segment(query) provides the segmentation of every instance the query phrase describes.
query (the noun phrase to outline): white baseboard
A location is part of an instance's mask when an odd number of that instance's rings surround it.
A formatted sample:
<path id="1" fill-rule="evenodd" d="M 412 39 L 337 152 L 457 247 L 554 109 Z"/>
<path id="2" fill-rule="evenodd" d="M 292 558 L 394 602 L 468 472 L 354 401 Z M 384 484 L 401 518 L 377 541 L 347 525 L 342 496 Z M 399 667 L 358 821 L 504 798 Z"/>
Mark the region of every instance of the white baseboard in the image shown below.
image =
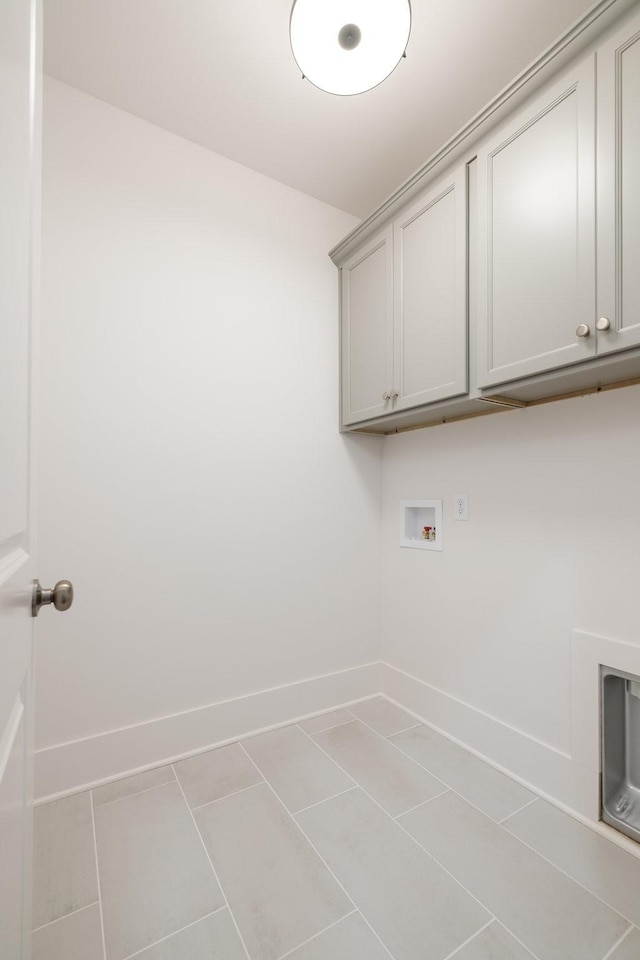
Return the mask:
<path id="1" fill-rule="evenodd" d="M 371 663 L 318 677 L 308 679 L 77 740 L 37 750 L 35 757 L 35 796 L 38 804 L 130 775 L 262 732 L 370 698 L 381 693 L 380 663 Z"/>
<path id="2" fill-rule="evenodd" d="M 537 793 L 592 821 L 598 820 L 597 802 L 599 778 L 598 772 L 566 753 L 466 703 L 391 665 L 382 663 L 382 690 L 387 697 L 421 720 Z"/>

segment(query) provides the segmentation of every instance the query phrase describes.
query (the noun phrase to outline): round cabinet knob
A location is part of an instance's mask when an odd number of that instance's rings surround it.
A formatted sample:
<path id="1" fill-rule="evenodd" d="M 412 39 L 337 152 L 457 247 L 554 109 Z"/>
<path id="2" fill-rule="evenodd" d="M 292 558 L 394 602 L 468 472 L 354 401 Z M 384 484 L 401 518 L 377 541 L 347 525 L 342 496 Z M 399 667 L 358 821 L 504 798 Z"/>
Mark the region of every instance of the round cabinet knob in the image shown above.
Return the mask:
<path id="1" fill-rule="evenodd" d="M 72 606 L 74 595 L 73 585 L 70 581 L 64 580 L 58 581 L 52 589 L 47 589 L 43 588 L 38 580 L 35 580 L 33 585 L 32 606 L 32 616 L 37 617 L 41 606 L 46 605 L 53 604 L 56 610 L 63 612 L 67 610 Z"/>
<path id="2" fill-rule="evenodd" d="M 390 392 L 386 391 L 387 392 L 383 392 L 382 397 L 383 402 L 387 402 L 391 399 L 391 395 Z"/>
<path id="3" fill-rule="evenodd" d="M 578 325 L 576 329 L 576 336 L 579 338 L 588 338 L 590 335 L 590 327 L 586 324 L 583 323 Z"/>
<path id="4" fill-rule="evenodd" d="M 596 323 L 596 330 L 603 332 L 610 330 L 611 326 L 610 318 L 606 317 L 600 317 Z"/>
<path id="5" fill-rule="evenodd" d="M 393 390 L 390 395 L 391 400 L 394 401 L 398 398 L 399 395 L 398 391 L 394 390 Z"/>

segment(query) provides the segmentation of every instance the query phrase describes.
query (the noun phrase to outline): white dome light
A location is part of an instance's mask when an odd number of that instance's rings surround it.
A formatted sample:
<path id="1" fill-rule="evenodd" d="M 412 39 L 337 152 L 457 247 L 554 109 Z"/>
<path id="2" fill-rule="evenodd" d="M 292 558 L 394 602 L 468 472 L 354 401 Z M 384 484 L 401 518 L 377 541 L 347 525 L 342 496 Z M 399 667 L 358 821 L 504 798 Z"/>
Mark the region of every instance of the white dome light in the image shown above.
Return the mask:
<path id="1" fill-rule="evenodd" d="M 364 92 L 377 85 L 390 75 L 403 57 L 409 37 L 411 25 L 411 10 L 409 0 L 294 0 L 290 22 L 290 38 L 294 57 L 304 76 L 317 87 L 332 94 L 350 95 Z"/>

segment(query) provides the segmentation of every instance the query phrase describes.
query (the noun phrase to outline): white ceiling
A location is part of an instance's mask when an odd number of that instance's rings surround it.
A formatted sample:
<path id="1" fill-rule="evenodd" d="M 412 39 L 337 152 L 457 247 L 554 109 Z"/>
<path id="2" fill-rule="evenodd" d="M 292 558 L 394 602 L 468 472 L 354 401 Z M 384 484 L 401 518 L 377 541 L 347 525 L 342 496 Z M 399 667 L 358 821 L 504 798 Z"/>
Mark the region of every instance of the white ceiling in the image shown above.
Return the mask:
<path id="1" fill-rule="evenodd" d="M 593 3 L 586 0 L 412 0 L 413 22 L 407 57 L 386 82 L 362 96 L 336 97 L 321 92 L 300 76 L 289 48 L 288 29 L 291 0 L 45 0 L 45 71 L 56 78 L 223 155 L 359 217 L 367 216 L 438 148 Z"/>

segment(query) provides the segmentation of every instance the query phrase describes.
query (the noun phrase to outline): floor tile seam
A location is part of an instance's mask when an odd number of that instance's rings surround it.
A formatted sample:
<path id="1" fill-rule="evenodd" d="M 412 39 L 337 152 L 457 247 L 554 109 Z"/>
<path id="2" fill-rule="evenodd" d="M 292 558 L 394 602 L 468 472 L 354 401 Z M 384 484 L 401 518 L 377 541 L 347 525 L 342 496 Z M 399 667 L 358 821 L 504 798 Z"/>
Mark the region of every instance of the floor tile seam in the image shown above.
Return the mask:
<path id="1" fill-rule="evenodd" d="M 338 723 L 331 724 L 330 726 L 319 729 L 313 731 L 314 734 L 324 732 L 346 724 L 351 722 L 356 719 L 354 715 L 351 715 L 351 719 L 339 721 Z M 301 721 L 292 725 L 298 727 L 304 731 L 302 732 L 308 733 L 302 728 L 302 724 L 309 721 Z"/>
<path id="2" fill-rule="evenodd" d="M 389 739 L 393 737 L 417 728 L 424 725 L 421 722 L 417 722 L 411 726 L 397 730 L 396 730 L 388 734 L 381 734 L 385 739 Z"/>
<path id="3" fill-rule="evenodd" d="M 303 947 L 312 942 L 348 918 L 359 913 L 359 912 L 356 908 L 337 920 L 327 926 L 317 933 L 277 958 L 277 960 L 287 960 L 290 956 Z"/>
<path id="4" fill-rule="evenodd" d="M 514 811 L 498 821 L 499 825 L 503 826 L 508 820 L 517 815 L 540 799 L 540 797 L 536 796 L 531 800 L 518 809 Z"/>
<path id="5" fill-rule="evenodd" d="M 106 941 L 102 899 L 100 878 L 100 874 L 97 843 L 97 835 L 95 821 L 95 813 L 93 799 L 93 792 L 91 789 L 90 794 L 90 802 L 93 838 L 97 886 L 100 921 L 101 935 L 103 954 L 103 960 L 107 960 Z"/>
<path id="6" fill-rule="evenodd" d="M 175 783 L 177 779 L 174 774 L 174 780 L 169 780 L 161 784 L 156 784 L 153 786 L 145 788 L 142 790 L 119 797 L 115 797 L 111 799 L 95 805 L 96 810 L 106 806 L 146 794 L 154 790 L 157 790 Z M 91 792 L 93 797 L 93 789 Z"/>
<path id="7" fill-rule="evenodd" d="M 334 758 L 329 755 L 326 751 L 323 751 L 325 755 L 336 771 L 341 773 L 351 782 L 354 787 L 358 785 L 357 781 L 340 766 Z M 258 766 L 257 761 L 255 761 L 243 743 L 238 743 L 242 748 L 256 768 L 264 780 L 270 782 L 268 776 Z M 311 740 L 318 749 L 320 745 L 315 742 L 310 734 L 300 728 L 300 731 L 307 740 Z M 345 725 L 353 721 L 345 721 L 345 723 L 336 726 Z M 284 802 L 278 794 L 278 798 L 284 803 Z M 322 733 L 327 731 L 318 731 Z M 294 724 L 293 726 L 298 726 Z M 332 729 L 336 728 L 328 728 Z"/>
<path id="8" fill-rule="evenodd" d="M 363 911 L 357 905 L 345 887 L 341 882 L 324 858 L 317 849 L 315 845 L 295 818 L 286 807 L 272 785 L 265 778 L 265 783 L 267 787 L 271 791 L 283 808 L 285 812 L 300 833 L 305 839 L 320 861 L 325 867 L 330 875 L 352 905 L 355 912 L 359 912 L 366 924 L 392 960 L 395 960 L 389 949 L 377 933 Z M 247 755 L 260 774 L 262 772 L 247 752 Z M 303 944 L 299 944 L 293 949 L 297 949 Z M 244 751 L 244 747 L 240 744 L 241 747 Z M 307 737 L 311 738 L 303 731 Z"/>
<path id="9" fill-rule="evenodd" d="M 526 841 L 516 835 L 500 824 L 497 825 L 512 837 L 522 843 L 531 851 L 542 859 L 561 874 L 581 888 L 592 897 L 600 902 L 618 916 L 633 926 L 637 925 L 629 917 L 624 914 L 616 907 L 591 890 L 583 883 L 572 876 L 565 870 L 537 850 Z"/>
<path id="10" fill-rule="evenodd" d="M 448 793 L 453 792 L 449 787 L 443 791 L 423 801 L 411 808 L 396 815 L 390 815 L 395 822 L 401 817 L 405 816 L 429 804 L 435 800 L 446 795 Z"/>
<path id="11" fill-rule="evenodd" d="M 307 733 L 305 736 L 309 737 L 318 748 L 331 760 L 340 767 L 341 770 L 349 777 L 353 780 L 356 785 L 375 805 L 381 809 L 384 814 L 392 820 L 395 820 L 396 817 L 402 817 L 410 811 L 406 810 L 401 813 L 394 814 L 385 809 L 367 790 L 366 788 L 353 777 L 351 775 L 326 749 L 321 744 L 316 742 L 313 738 L 312 734 Z M 433 797 L 429 797 L 425 800 L 418 804 L 419 807 L 426 803 L 430 800 L 435 800 L 436 797 L 440 797 L 447 793 L 451 790 L 443 780 L 439 780 L 437 776 L 432 779 L 438 780 L 438 783 L 441 783 L 445 790 L 442 790 Z M 378 733 L 371 727 L 370 729 L 382 740 L 386 742 L 385 738 Z M 425 767 L 420 767 L 424 771 Z M 427 769 L 425 772 L 430 773 Z M 411 759 L 411 756 L 406 759 Z"/>
<path id="12" fill-rule="evenodd" d="M 383 742 L 390 744 L 399 754 L 412 763 L 417 766 L 423 771 L 428 773 L 431 777 L 450 789 L 453 789 L 440 777 L 439 777 L 414 758 L 399 748 L 390 738 L 397 734 L 392 734 L 386 737 L 381 734 L 369 724 L 359 718 L 355 718 L 374 734 Z M 417 724 L 418 727 L 423 724 Z"/>
<path id="13" fill-rule="evenodd" d="M 195 812 L 213 804 L 218 803 L 231 797 L 236 796 L 263 784 L 264 782 L 264 777 L 262 780 L 237 790 L 231 792 L 222 796 L 190 808 L 191 812 Z"/>
<path id="14" fill-rule="evenodd" d="M 455 956 L 463 949 L 471 943 L 485 930 L 494 923 L 496 922 L 492 916 L 484 926 L 474 933 L 466 940 L 445 957 L 444 960 L 454 960 Z"/>
<path id="15" fill-rule="evenodd" d="M 356 782 L 352 786 L 331 796 L 327 797 L 308 805 L 309 806 L 293 811 L 289 810 L 289 813 L 294 817 L 298 815 L 323 804 L 327 802 L 352 791 L 359 788 Z"/>
<path id="16" fill-rule="evenodd" d="M 74 910 L 60 917 L 56 918 L 31 930 L 32 934 L 58 923 L 99 904 L 99 899 Z"/>
<path id="17" fill-rule="evenodd" d="M 629 928 L 620 938 L 610 949 L 604 956 L 601 960 L 609 960 L 623 943 L 631 934 L 634 929 L 638 929 L 631 925 Z"/>
<path id="18" fill-rule="evenodd" d="M 235 916 L 231 907 L 225 890 L 218 874 L 216 870 L 197 823 L 192 810 L 190 808 L 183 790 L 172 763 L 172 768 L 185 804 L 191 818 L 212 871 L 214 877 L 220 889 L 223 899 L 235 928 L 242 946 L 245 952 L 247 960 L 251 960 L 249 952 L 236 920 Z"/>
<path id="19" fill-rule="evenodd" d="M 193 921 L 181 928 L 149 944 L 132 954 L 127 955 L 123 960 L 133 960 L 133 958 L 138 957 L 146 951 L 170 939 L 211 917 L 228 908 L 224 905 Z"/>

